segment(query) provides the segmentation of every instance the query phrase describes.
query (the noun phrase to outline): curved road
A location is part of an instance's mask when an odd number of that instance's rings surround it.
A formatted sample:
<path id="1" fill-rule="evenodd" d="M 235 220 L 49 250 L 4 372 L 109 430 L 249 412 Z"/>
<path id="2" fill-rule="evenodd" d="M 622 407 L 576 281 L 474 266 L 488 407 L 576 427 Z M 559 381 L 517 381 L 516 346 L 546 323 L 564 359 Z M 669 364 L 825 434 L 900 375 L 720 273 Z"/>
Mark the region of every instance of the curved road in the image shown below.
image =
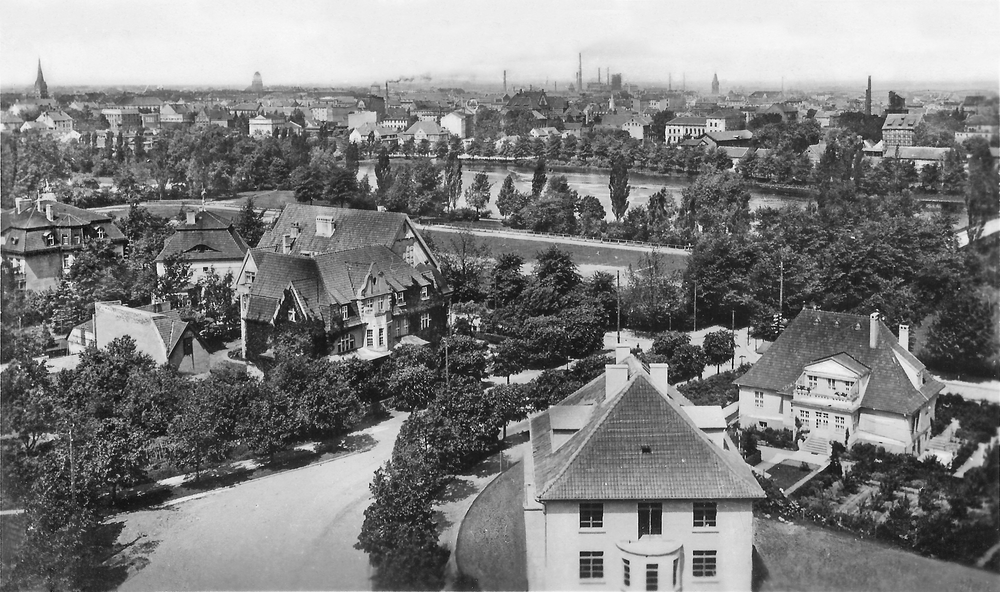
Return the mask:
<path id="1" fill-rule="evenodd" d="M 359 433 L 371 435 L 378 442 L 373 449 L 335 460 L 257 479 L 164 509 L 123 514 L 125 528 L 118 540 L 132 544 L 130 556 L 139 565 L 149 562 L 121 585 L 119 590 L 371 590 L 367 554 L 353 548 L 362 524 L 364 511 L 370 500 L 369 486 L 375 470 L 388 459 L 405 414 L 396 414 L 390 419 Z"/>

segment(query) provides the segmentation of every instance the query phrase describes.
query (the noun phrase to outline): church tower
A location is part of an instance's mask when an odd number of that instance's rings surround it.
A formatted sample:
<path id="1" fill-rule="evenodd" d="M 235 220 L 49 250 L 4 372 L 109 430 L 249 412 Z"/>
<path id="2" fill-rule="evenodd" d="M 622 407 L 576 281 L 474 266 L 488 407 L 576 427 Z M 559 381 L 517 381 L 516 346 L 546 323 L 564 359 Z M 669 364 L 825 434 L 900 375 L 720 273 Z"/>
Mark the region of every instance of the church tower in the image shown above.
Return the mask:
<path id="1" fill-rule="evenodd" d="M 46 83 L 43 76 L 41 65 L 39 58 L 36 80 L 34 84 L 34 97 L 40 99 L 47 99 L 49 96 Z"/>
<path id="2" fill-rule="evenodd" d="M 716 73 L 713 78 L 711 85 L 711 92 L 714 96 L 719 94 L 719 81 Z"/>

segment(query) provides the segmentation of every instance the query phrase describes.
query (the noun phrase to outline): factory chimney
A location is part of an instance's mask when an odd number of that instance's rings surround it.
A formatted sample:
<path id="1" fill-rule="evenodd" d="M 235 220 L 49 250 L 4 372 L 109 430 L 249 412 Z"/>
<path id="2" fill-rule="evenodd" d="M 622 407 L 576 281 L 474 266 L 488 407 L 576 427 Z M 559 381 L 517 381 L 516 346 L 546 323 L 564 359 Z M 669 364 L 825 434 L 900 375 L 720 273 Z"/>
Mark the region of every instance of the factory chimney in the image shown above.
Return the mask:
<path id="1" fill-rule="evenodd" d="M 866 116 L 871 116 L 871 98 L 872 94 L 871 80 L 871 76 L 868 76 L 868 83 L 866 92 L 865 107 L 865 112 Z"/>
<path id="2" fill-rule="evenodd" d="M 506 70 L 503 70 L 503 80 L 504 94 L 507 94 L 507 81 Z"/>

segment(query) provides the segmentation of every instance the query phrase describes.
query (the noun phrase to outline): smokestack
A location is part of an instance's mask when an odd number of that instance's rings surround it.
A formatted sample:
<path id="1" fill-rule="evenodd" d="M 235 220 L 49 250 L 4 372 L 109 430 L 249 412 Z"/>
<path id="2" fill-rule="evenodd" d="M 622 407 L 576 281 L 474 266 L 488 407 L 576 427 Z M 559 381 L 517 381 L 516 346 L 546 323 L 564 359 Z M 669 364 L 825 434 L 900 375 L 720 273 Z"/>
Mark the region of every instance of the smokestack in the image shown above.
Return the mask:
<path id="1" fill-rule="evenodd" d="M 870 314 L 870 326 L 869 345 L 870 349 L 875 349 L 878 343 L 879 321 L 879 314 L 877 311 Z"/>
<path id="2" fill-rule="evenodd" d="M 908 343 L 909 339 L 909 329 L 908 325 L 904 324 L 899 324 L 899 330 L 898 337 L 899 343 L 905 350 L 909 351 Z"/>
<path id="3" fill-rule="evenodd" d="M 606 68 L 606 83 L 609 87 L 610 86 L 610 67 Z"/>
<path id="4" fill-rule="evenodd" d="M 47 203 L 45 206 L 46 217 L 49 222 L 54 221 L 54 215 L 53 206 L 51 203 Z"/>
<path id="5" fill-rule="evenodd" d="M 871 80 L 871 76 L 868 76 L 868 82 L 867 86 L 866 95 L 865 110 L 866 116 L 871 116 L 871 98 L 872 94 Z"/>
<path id="6" fill-rule="evenodd" d="M 506 70 L 503 70 L 503 80 L 504 94 L 507 94 L 507 79 Z"/>
<path id="7" fill-rule="evenodd" d="M 386 108 L 388 108 L 389 98 L 389 92 L 388 81 L 386 81 L 385 84 L 385 96 Z"/>
<path id="8" fill-rule="evenodd" d="M 578 53 L 579 61 L 577 77 L 578 92 L 582 92 L 583 88 L 582 77 L 582 53 Z"/>

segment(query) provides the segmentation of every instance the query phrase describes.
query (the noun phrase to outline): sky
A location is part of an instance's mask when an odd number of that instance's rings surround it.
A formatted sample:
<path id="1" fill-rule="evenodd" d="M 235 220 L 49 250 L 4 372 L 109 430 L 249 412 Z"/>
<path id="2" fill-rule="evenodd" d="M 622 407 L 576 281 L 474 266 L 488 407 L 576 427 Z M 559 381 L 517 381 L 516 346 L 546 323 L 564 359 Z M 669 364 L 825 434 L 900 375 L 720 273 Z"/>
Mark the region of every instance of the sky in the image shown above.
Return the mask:
<path id="1" fill-rule="evenodd" d="M 626 83 L 666 82 L 671 76 L 675 87 L 706 89 L 717 71 L 723 90 L 749 85 L 793 88 L 836 83 L 864 87 L 866 75 L 873 76 L 873 87 L 900 81 L 984 84 L 995 86 L 1000 76 L 1000 0 L 840 0 L 821 2 L 782 0 L 653 1 L 399 0 L 344 1 L 340 0 L 4 0 L 0 5 L 0 88 L 13 89 L 33 84 L 39 58 L 48 86 L 119 85 L 247 87 L 258 70 L 265 84 L 318 86 L 367 85 L 410 76 L 438 86 L 457 79 L 500 85 L 505 68 L 511 88 L 558 82 L 561 89 L 575 80 L 578 53 L 583 52 L 583 81 L 596 80 L 598 68 L 621 72 Z"/>

